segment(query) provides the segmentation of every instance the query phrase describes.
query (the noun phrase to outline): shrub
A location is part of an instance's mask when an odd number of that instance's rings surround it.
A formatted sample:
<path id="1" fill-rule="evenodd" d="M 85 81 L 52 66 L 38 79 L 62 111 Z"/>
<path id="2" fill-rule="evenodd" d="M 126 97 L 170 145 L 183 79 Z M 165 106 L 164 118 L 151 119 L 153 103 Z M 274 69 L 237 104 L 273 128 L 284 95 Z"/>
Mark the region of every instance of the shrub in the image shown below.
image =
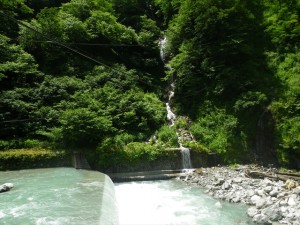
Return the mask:
<path id="1" fill-rule="evenodd" d="M 34 139 L 17 139 L 13 140 L 0 140 L 0 150 L 18 149 L 25 148 L 38 148 L 43 147 L 44 143 L 38 140 Z"/>
<path id="2" fill-rule="evenodd" d="M 222 155 L 225 161 L 232 163 L 238 161 L 242 159 L 246 156 L 245 151 L 247 149 L 246 136 L 241 132 L 239 130 L 237 118 L 232 115 L 228 114 L 224 109 L 213 108 L 208 111 L 207 109 L 206 113 L 199 115 L 197 121 L 191 125 L 190 130 L 194 137 L 196 141 L 201 145 L 198 146 L 204 146 L 204 148 Z"/>
<path id="3" fill-rule="evenodd" d="M 0 140 L 0 150 L 5 150 L 19 148 L 20 146 L 20 141 L 16 139 L 17 140 Z"/>
<path id="4" fill-rule="evenodd" d="M 17 149 L 4 151 L 0 151 L 0 170 L 8 170 L 25 169 L 34 168 L 47 167 L 66 166 L 70 166 L 71 162 L 70 157 L 63 151 L 57 151 L 55 152 L 50 150 L 38 148 L 34 148 L 30 149 Z"/>
<path id="5" fill-rule="evenodd" d="M 189 141 L 191 142 L 184 142 L 183 145 L 184 146 L 196 152 L 210 152 L 209 149 L 202 144 L 198 143 L 200 142 L 193 141 Z"/>
<path id="6" fill-rule="evenodd" d="M 28 139 L 24 141 L 24 147 L 29 148 L 36 148 L 44 146 L 42 145 L 44 144 L 40 141 L 35 139 Z"/>
<path id="7" fill-rule="evenodd" d="M 175 128 L 178 129 L 187 129 L 188 127 L 188 119 L 185 117 L 178 117 L 176 121 L 175 122 Z"/>
<path id="8" fill-rule="evenodd" d="M 178 147 L 178 138 L 175 130 L 172 128 L 166 125 L 165 125 L 160 128 L 160 129 L 157 133 L 158 139 L 159 141 L 164 143 L 166 146 L 167 147 Z"/>
<path id="9" fill-rule="evenodd" d="M 134 142 L 130 143 L 124 147 L 124 151 L 126 152 L 127 157 L 130 162 L 135 162 L 143 160 L 150 161 L 154 161 L 160 154 L 160 152 L 158 146 L 145 143 L 137 142 Z"/>

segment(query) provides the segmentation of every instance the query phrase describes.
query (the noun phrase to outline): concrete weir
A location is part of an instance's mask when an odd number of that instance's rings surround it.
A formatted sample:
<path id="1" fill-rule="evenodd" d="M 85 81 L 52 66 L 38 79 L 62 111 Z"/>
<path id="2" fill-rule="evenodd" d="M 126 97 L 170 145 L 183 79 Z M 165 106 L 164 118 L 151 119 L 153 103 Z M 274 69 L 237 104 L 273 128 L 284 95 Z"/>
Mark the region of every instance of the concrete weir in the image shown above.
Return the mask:
<path id="1" fill-rule="evenodd" d="M 139 181 L 158 180 L 163 180 L 172 179 L 178 177 L 182 175 L 182 170 L 158 170 L 154 171 L 147 171 L 137 172 L 119 173 L 115 173 L 107 174 L 112 180 L 114 182 L 122 182 Z"/>
<path id="2" fill-rule="evenodd" d="M 86 158 L 82 152 L 74 151 L 72 155 L 72 163 L 74 168 L 77 169 L 83 169 L 90 170 L 91 168 Z"/>
<path id="3" fill-rule="evenodd" d="M 193 168 L 184 167 L 180 148 L 173 148 L 171 149 L 166 149 L 166 151 L 174 152 L 168 157 L 163 157 L 151 162 L 140 162 L 133 165 L 121 166 L 117 166 L 113 167 L 108 170 L 103 170 L 100 168 L 96 168 L 100 171 L 102 171 L 108 175 L 115 182 L 145 181 L 150 180 L 165 180 L 174 178 L 182 176 L 186 171 Z M 219 162 L 218 158 L 215 155 L 202 152 L 197 152 L 191 151 L 190 154 L 193 167 L 194 168 L 208 167 L 217 165 Z"/>

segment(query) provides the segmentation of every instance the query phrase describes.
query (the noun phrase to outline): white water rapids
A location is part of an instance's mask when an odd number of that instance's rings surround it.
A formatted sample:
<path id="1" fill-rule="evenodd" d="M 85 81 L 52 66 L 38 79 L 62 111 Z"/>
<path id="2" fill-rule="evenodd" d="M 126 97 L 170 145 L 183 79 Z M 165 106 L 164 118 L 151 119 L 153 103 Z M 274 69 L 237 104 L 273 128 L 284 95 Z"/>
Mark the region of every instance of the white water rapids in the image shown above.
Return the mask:
<path id="1" fill-rule="evenodd" d="M 219 202 L 209 195 L 205 194 L 203 190 L 196 186 L 188 186 L 178 180 L 164 180 L 160 181 L 155 181 L 135 182 L 121 183 L 115 184 L 115 191 L 119 209 L 119 217 L 120 225 L 195 225 L 253 225 L 250 218 L 246 216 L 246 207 L 238 204 L 233 205 L 226 202 Z"/>

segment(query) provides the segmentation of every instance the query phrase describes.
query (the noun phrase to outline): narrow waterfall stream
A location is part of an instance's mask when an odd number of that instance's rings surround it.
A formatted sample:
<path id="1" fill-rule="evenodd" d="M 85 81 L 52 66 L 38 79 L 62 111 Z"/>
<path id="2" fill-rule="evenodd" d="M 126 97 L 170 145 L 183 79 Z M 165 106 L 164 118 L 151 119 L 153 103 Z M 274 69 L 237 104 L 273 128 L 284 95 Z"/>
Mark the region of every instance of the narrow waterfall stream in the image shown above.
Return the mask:
<path id="1" fill-rule="evenodd" d="M 172 110 L 170 105 L 171 105 L 172 98 L 174 97 L 175 91 L 175 82 L 171 82 L 170 87 L 169 85 L 168 100 L 166 103 L 167 117 L 170 127 L 174 126 L 176 119 L 176 115 Z M 183 170 L 190 169 L 192 168 L 192 164 L 190 155 L 190 151 L 188 148 L 184 147 L 181 141 L 181 137 L 179 133 L 177 131 L 178 142 L 180 149 L 182 157 L 182 164 Z M 160 48 L 160 54 L 162 62 L 165 62 L 165 48 L 167 41 L 166 35 L 164 38 L 160 40 L 159 44 Z"/>
<path id="2" fill-rule="evenodd" d="M 177 131 L 178 143 L 179 144 L 182 157 L 182 165 L 183 169 L 190 169 L 192 168 L 192 164 L 190 156 L 190 151 L 188 148 L 184 147 L 181 141 L 181 137 L 179 133 Z M 170 88 L 171 86 L 168 97 L 168 102 L 166 103 L 167 117 L 167 118 L 171 127 L 174 126 L 176 118 L 176 116 L 171 109 L 170 104 L 172 99 L 174 95 L 175 84 L 173 83 L 171 83 Z"/>
<path id="3" fill-rule="evenodd" d="M 169 125 L 172 127 L 174 124 L 176 119 L 176 115 L 172 112 L 170 105 L 170 103 L 174 95 L 175 84 L 173 83 L 171 83 L 170 88 L 170 90 L 168 94 L 168 102 L 166 104 L 167 116 L 168 122 L 169 120 Z"/>

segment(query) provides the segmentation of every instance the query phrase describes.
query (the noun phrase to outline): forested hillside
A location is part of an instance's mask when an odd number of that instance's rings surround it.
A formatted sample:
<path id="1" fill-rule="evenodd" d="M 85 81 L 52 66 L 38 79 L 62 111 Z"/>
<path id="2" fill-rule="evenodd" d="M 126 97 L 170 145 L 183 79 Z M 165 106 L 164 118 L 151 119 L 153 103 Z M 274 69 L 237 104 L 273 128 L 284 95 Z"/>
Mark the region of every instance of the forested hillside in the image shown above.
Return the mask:
<path id="1" fill-rule="evenodd" d="M 118 164 L 129 164 L 139 160 L 153 160 L 164 154 L 164 149 L 178 146 L 176 131 L 184 129 L 193 134 L 194 140 L 183 143 L 195 151 L 217 152 L 227 163 L 258 161 L 299 166 L 300 146 L 300 17 L 300 2 L 296 0 L 133 0 L 0 0 L 0 150 L 41 147 L 45 148 L 84 151 L 92 164 L 105 168 Z M 180 116 L 173 127 L 168 127 L 165 105 L 168 89 L 171 82 L 175 83 L 175 96 L 170 106 Z M 164 63 L 160 57 L 160 40 L 166 37 Z"/>

